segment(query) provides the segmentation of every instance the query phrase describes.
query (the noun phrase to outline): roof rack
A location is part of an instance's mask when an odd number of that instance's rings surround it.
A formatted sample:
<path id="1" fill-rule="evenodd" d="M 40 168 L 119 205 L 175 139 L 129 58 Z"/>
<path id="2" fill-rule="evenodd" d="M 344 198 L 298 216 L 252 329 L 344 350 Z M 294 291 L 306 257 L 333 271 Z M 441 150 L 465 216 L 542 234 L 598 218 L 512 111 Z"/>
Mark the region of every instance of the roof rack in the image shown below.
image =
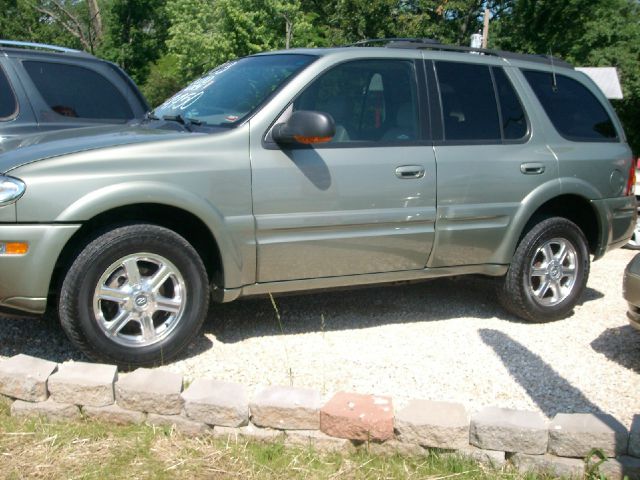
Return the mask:
<path id="1" fill-rule="evenodd" d="M 10 47 L 27 48 L 47 50 L 63 53 L 68 53 L 90 55 L 85 52 L 79 50 L 53 45 L 30 42 L 7 40 L 0 40 L 0 47 Z"/>
<path id="2" fill-rule="evenodd" d="M 520 60 L 551 65 L 558 67 L 572 68 L 574 66 L 560 58 L 547 55 L 525 54 L 499 50 L 458 46 L 443 44 L 434 39 L 424 38 L 381 38 L 379 39 L 368 39 L 344 46 L 347 47 L 363 47 L 372 46 L 380 44 L 385 47 L 392 48 L 424 49 L 440 51 L 446 51 L 466 53 L 474 53 L 494 56 L 506 59 Z"/>

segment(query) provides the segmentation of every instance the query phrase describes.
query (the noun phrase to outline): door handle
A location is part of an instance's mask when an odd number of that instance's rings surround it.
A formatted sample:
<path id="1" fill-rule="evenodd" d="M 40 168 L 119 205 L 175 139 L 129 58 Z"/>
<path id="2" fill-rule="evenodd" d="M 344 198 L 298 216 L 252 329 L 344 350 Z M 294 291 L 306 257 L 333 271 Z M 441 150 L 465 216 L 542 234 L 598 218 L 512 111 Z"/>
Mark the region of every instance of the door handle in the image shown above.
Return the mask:
<path id="1" fill-rule="evenodd" d="M 530 163 L 522 163 L 520 167 L 521 173 L 527 175 L 540 174 L 544 173 L 545 169 L 546 168 L 544 164 L 536 162 L 532 162 Z"/>
<path id="2" fill-rule="evenodd" d="M 395 174 L 398 178 L 403 179 L 416 179 L 424 177 L 425 173 L 424 167 L 417 165 L 406 165 L 404 166 L 400 166 L 395 169 Z"/>

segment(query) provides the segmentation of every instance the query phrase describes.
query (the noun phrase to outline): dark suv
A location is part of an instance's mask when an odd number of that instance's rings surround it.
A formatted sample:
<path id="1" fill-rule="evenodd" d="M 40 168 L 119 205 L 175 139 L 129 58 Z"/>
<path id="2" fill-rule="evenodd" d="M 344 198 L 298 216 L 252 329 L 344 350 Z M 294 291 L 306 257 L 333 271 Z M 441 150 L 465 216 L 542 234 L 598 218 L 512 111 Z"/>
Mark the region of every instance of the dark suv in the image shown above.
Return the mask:
<path id="1" fill-rule="evenodd" d="M 146 101 L 130 77 L 117 65 L 97 58 L 87 53 L 61 47 L 31 43 L 0 40 L 0 151 L 2 151 L 2 142 L 8 138 L 39 132 L 108 123 L 125 123 L 132 119 L 142 117 L 148 109 Z"/>

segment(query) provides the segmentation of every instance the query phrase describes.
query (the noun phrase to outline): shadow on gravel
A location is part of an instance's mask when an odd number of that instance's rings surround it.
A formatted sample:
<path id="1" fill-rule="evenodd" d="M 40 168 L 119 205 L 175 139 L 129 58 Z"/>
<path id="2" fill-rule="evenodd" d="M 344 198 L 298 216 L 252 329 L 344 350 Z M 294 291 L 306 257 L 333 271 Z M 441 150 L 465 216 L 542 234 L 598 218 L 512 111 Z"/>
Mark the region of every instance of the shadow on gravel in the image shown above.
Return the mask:
<path id="1" fill-rule="evenodd" d="M 491 329 L 480 329 L 479 334 L 484 343 L 491 347 L 500 358 L 511 375 L 526 391 L 529 396 L 548 417 L 552 417 L 557 413 L 603 413 L 600 408 L 583 395 L 581 391 L 572 385 L 540 357 L 515 340 L 502 332 Z"/>
<path id="2" fill-rule="evenodd" d="M 490 278 L 465 276 L 440 279 L 411 284 L 359 287 L 348 289 L 284 295 L 280 294 L 274 297 L 282 318 L 284 334 L 290 334 L 361 329 L 383 325 L 422 322 L 431 322 L 469 317 L 485 319 L 494 318 L 512 322 L 523 322 L 519 319 L 505 312 L 498 303 L 495 292 L 496 281 Z M 224 343 L 235 343 L 251 338 L 281 334 L 273 307 L 268 297 L 244 299 L 226 304 L 211 305 L 209 317 L 204 326 L 205 333 L 211 334 Z M 581 302 L 585 303 L 604 297 L 601 292 L 588 288 Z"/>
<path id="3" fill-rule="evenodd" d="M 610 360 L 615 362 L 628 369 L 640 374 L 640 333 L 630 325 L 626 325 L 619 327 L 606 329 L 602 334 L 591 343 L 591 346 L 595 351 L 604 355 Z"/>
<path id="4" fill-rule="evenodd" d="M 307 293 L 273 295 L 281 316 L 284 333 L 288 335 L 326 331 L 337 331 L 369 328 L 383 325 L 445 320 L 462 317 L 490 318 L 495 317 L 507 320 L 517 320 L 504 312 L 497 303 L 493 282 L 486 279 L 468 277 L 464 279 L 442 279 L 410 284 L 364 287 Z M 225 304 L 212 305 L 204 330 L 224 343 L 234 343 L 256 337 L 280 335 L 281 331 L 269 297 L 253 297 Z"/>
<path id="5" fill-rule="evenodd" d="M 0 318 L 0 356 L 13 356 L 17 354 L 25 354 L 60 363 L 68 360 L 87 361 L 86 357 L 77 350 L 69 341 L 59 325 L 51 321 L 38 318 Z"/>
<path id="6" fill-rule="evenodd" d="M 94 362 L 84 355 L 70 342 L 57 322 L 49 319 L 35 318 L 6 318 L 0 317 L 0 355 L 9 357 L 19 354 L 25 354 L 60 363 L 70 360 Z M 195 341 L 180 355 L 179 360 L 189 358 L 211 348 L 212 342 L 203 335 L 199 335 Z"/>

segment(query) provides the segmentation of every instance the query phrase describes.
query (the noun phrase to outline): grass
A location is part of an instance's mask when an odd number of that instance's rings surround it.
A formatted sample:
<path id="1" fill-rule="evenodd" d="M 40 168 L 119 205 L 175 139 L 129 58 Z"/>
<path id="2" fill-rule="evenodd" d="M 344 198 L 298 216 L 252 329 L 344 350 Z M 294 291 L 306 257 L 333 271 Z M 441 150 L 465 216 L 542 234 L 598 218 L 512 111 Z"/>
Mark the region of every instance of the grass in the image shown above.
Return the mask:
<path id="1" fill-rule="evenodd" d="M 494 479 L 533 480 L 547 478 L 530 475 L 520 475 L 510 470 L 501 471 L 493 470 L 462 458 L 440 456 L 435 453 L 414 457 L 396 455 L 383 457 L 371 454 L 364 449 L 352 454 L 321 454 L 309 448 L 285 448 L 281 443 L 269 444 L 253 442 L 226 442 L 210 438 L 189 438 L 167 429 L 159 429 L 144 425 L 124 427 L 91 421 L 52 424 L 42 420 L 26 420 L 9 417 L 9 403 L 0 399 L 0 478 L 12 479 L 25 478 L 52 479 L 118 479 L 171 479 L 230 478 L 253 479 L 427 479 L 431 480 L 460 479 L 484 480 Z"/>

